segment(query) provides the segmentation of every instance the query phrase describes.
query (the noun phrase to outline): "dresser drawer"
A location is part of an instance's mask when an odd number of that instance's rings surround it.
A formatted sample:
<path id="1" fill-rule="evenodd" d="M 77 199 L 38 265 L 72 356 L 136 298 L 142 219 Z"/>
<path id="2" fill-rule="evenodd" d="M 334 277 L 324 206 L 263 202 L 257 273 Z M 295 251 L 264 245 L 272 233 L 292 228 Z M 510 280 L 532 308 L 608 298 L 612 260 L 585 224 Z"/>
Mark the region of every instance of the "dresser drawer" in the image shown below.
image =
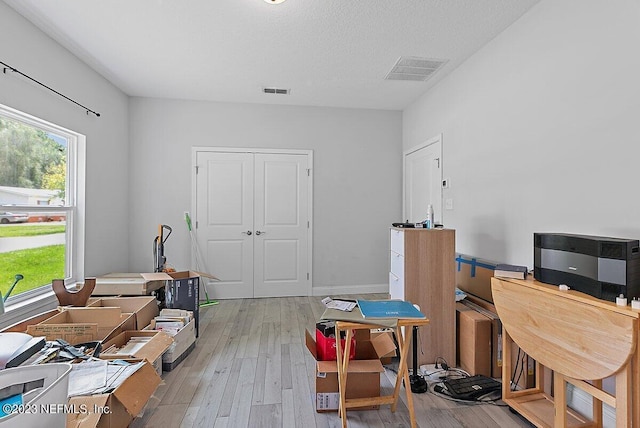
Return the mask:
<path id="1" fill-rule="evenodd" d="M 400 278 L 404 278 L 404 274 L 405 262 L 404 256 L 393 251 L 390 251 L 390 271 L 398 277 Z"/>
<path id="2" fill-rule="evenodd" d="M 404 231 L 394 229 L 390 229 L 390 247 L 392 251 L 401 255 L 404 255 Z"/>
<path id="3" fill-rule="evenodd" d="M 404 300 L 404 280 L 401 278 L 399 278 L 390 272 L 389 275 L 389 293 L 391 299 L 397 299 Z"/>

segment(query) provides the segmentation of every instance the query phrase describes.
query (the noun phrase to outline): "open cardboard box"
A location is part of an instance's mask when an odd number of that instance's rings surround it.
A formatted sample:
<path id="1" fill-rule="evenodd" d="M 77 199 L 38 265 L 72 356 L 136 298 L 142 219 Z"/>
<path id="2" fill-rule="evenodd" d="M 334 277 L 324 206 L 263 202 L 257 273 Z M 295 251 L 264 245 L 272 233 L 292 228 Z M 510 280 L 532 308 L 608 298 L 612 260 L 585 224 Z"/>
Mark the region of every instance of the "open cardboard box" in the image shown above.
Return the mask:
<path id="1" fill-rule="evenodd" d="M 384 370 L 380 358 L 394 351 L 396 347 L 389 333 L 381 334 L 372 337 L 369 330 L 356 330 L 354 335 L 356 339 L 356 352 L 355 359 L 349 361 L 346 394 L 346 398 L 380 397 L 380 375 Z M 339 399 L 337 361 L 317 361 L 317 349 L 314 336 L 307 330 L 305 334 L 307 347 L 316 360 L 316 412 L 338 411 Z M 356 410 L 376 409 L 380 406 L 360 407 Z"/>
<path id="2" fill-rule="evenodd" d="M 380 360 L 383 365 L 390 364 L 393 358 L 397 356 L 397 350 L 394 342 L 392 336 L 392 330 L 388 329 L 380 328 L 382 329 L 371 330 L 370 335 L 372 340 L 383 340 L 388 343 L 387 347 L 389 348 L 389 352 L 380 356 Z M 379 336 L 385 336 L 385 339 L 375 339 Z M 379 344 L 380 352 L 384 351 Z"/>
<path id="3" fill-rule="evenodd" d="M 34 325 L 46 320 L 59 313 L 59 309 L 53 309 L 33 316 L 24 320 L 20 321 L 8 326 L 1 330 L 3 332 L 19 332 L 24 333 L 29 325 Z"/>
<path id="4" fill-rule="evenodd" d="M 96 279 L 96 284 L 92 294 L 94 296 L 109 296 L 122 295 L 126 296 L 147 295 L 154 291 L 164 287 L 167 277 L 166 273 L 161 272 L 159 273 L 110 273 Z"/>
<path id="5" fill-rule="evenodd" d="M 136 416 L 140 414 L 147 402 L 162 381 L 150 363 L 145 362 L 143 366 L 127 379 L 110 394 L 101 394 L 86 396 L 78 396 L 69 398 L 69 404 L 71 408 L 87 410 L 68 414 L 66 428 L 116 428 L 127 427 Z M 133 362 L 141 360 L 130 360 Z"/>
<path id="6" fill-rule="evenodd" d="M 90 298 L 86 307 L 119 307 L 123 313 L 130 313 L 134 314 L 135 323 L 134 330 L 142 330 L 159 314 L 159 310 L 157 300 L 151 296 L 134 296 L 130 297 L 114 297 Z"/>
<path id="7" fill-rule="evenodd" d="M 112 353 L 100 353 L 100 358 L 105 359 L 139 358 L 154 364 L 170 347 L 174 341 L 171 336 L 161 331 L 145 330 L 135 330 L 131 331 L 125 331 L 119 334 L 110 340 L 103 343 L 102 348 L 104 350 L 114 346 L 120 349 L 128 343 L 131 338 L 136 337 L 147 337 L 151 339 L 147 342 L 136 351 L 130 354 Z"/>
<path id="8" fill-rule="evenodd" d="M 79 308 L 72 307 L 59 312 L 37 324 L 26 325 L 26 332 L 33 336 L 44 336 L 48 340 L 62 339 L 73 345 L 86 342 L 107 340 L 125 330 L 132 330 L 135 325 L 133 314 L 123 314 L 120 308 L 113 307 Z"/>

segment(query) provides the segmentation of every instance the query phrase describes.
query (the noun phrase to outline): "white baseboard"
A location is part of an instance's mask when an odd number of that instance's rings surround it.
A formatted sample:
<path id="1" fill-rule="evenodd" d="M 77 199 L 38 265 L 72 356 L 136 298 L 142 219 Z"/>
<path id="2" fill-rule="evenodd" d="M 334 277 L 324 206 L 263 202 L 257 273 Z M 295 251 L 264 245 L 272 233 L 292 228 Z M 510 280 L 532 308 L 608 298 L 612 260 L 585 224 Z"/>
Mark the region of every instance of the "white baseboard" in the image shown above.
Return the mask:
<path id="1" fill-rule="evenodd" d="M 333 286 L 314 286 L 312 292 L 314 296 L 334 296 L 348 294 L 358 294 L 381 293 L 389 293 L 389 286 L 387 282 L 382 284 L 347 285 Z"/>
<path id="2" fill-rule="evenodd" d="M 592 396 L 580 389 L 573 386 L 570 383 L 567 387 L 567 402 L 568 406 L 580 413 L 586 417 L 591 418 L 592 416 Z M 603 428 L 613 428 L 616 426 L 615 419 L 615 409 L 605 403 L 603 406 Z"/>

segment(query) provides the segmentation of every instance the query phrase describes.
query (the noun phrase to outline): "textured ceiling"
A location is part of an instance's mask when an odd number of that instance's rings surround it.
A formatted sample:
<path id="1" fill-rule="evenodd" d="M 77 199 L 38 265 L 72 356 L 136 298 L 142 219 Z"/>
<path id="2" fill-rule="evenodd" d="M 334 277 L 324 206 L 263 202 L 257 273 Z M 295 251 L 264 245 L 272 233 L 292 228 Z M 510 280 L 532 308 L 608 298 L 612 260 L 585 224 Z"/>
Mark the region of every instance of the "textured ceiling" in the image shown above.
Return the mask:
<path id="1" fill-rule="evenodd" d="M 539 0 L 288 0 L 276 6 L 260 0 L 4 0 L 12 7 L 130 96 L 257 103 L 402 110 L 530 9 Z M 426 82 L 383 80 L 401 55 L 443 59 L 449 61 Z M 262 92 L 264 86 L 290 89 L 290 95 L 269 95 Z"/>

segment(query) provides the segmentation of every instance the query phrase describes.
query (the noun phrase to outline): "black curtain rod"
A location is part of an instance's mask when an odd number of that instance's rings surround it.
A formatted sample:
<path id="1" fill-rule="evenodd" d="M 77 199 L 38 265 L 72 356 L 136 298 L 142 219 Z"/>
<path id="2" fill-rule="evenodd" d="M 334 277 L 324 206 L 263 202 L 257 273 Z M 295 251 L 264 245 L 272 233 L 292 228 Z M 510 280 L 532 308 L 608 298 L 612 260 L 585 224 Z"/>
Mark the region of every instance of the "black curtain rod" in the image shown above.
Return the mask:
<path id="1" fill-rule="evenodd" d="M 42 86 L 47 89 L 81 107 L 85 110 L 87 114 L 91 113 L 95 115 L 96 117 L 100 117 L 100 113 L 94 111 L 81 104 L 59 92 L 37 80 L 25 74 L 13 67 L 1 61 L 0 60 L 0 64 L 4 65 L 3 72 L 5 75 L 8 69 Z"/>

